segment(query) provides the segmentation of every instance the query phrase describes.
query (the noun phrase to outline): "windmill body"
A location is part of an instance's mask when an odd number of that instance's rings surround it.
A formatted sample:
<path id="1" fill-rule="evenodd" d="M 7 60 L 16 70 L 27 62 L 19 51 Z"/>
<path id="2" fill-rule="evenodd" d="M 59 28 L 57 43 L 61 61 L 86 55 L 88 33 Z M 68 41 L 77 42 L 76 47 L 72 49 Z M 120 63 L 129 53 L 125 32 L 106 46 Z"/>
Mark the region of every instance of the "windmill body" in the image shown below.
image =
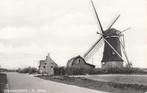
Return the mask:
<path id="1" fill-rule="evenodd" d="M 123 67 L 123 62 L 121 50 L 120 39 L 121 35 L 122 36 L 120 31 L 119 31 L 115 29 L 111 28 L 111 29 L 105 31 L 103 37 L 104 37 L 106 41 L 104 41 L 104 46 L 103 57 L 101 62 L 102 66 L 102 68 L 111 68 L 116 67 L 120 68 Z M 110 46 L 110 45 L 114 47 L 113 48 L 118 52 L 116 53 Z M 109 44 L 107 43 L 108 41 L 109 43 Z"/>

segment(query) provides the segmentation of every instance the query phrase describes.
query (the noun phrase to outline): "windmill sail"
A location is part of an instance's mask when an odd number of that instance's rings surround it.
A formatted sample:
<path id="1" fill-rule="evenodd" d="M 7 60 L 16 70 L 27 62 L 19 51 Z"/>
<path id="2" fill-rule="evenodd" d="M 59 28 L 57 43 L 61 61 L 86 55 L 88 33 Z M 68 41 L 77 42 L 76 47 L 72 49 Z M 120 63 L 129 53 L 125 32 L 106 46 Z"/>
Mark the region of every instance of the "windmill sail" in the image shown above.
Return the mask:
<path id="1" fill-rule="evenodd" d="M 102 47 L 104 41 L 103 41 L 102 37 L 100 37 L 89 50 L 84 54 L 84 58 L 86 61 L 90 58 L 97 52 L 100 47 Z"/>
<path id="2" fill-rule="evenodd" d="M 120 16 L 119 14 L 109 27 L 108 29 L 110 29 L 118 19 Z"/>
<path id="3" fill-rule="evenodd" d="M 120 43 L 122 47 L 122 50 L 127 62 L 127 65 L 131 67 L 132 65 L 133 64 L 129 61 L 125 48 L 124 36 L 123 34 L 122 41 L 121 39 Z"/>
<path id="4" fill-rule="evenodd" d="M 91 0 L 92 5 L 97 19 L 99 24 L 98 26 L 100 26 L 100 29 L 102 33 L 104 33 L 102 25 L 99 18 L 98 14 L 94 5 L 93 1 Z"/>

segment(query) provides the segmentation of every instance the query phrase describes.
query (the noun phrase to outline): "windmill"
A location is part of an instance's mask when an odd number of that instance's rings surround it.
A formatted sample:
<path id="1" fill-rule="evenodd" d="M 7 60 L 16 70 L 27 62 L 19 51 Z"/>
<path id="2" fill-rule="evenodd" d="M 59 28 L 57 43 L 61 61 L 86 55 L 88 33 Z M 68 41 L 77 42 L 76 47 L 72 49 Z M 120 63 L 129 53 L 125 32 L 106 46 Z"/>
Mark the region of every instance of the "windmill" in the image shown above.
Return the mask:
<path id="1" fill-rule="evenodd" d="M 119 14 L 112 23 L 108 28 L 109 29 L 104 30 L 103 28 L 97 12 L 93 2 L 92 0 L 91 1 L 92 4 L 96 17 L 97 18 L 100 29 L 101 32 L 98 32 L 96 33 L 100 35 L 100 37 L 94 44 L 84 55 L 85 56 L 83 56 L 86 61 L 95 54 L 98 49 L 99 49 L 101 45 L 102 47 L 102 44 L 104 44 L 104 48 L 102 60 L 101 62 L 102 68 L 113 68 L 117 67 L 119 68 L 123 67 L 123 63 L 126 62 L 127 66 L 130 67 L 132 66 L 130 65 L 132 65 L 127 56 L 125 49 L 124 36 L 123 32 L 129 29 L 129 28 L 122 31 L 116 30 L 118 29 L 112 28 L 112 27 L 116 21 L 117 21 L 120 16 Z M 124 54 L 124 59 L 123 57 Z"/>

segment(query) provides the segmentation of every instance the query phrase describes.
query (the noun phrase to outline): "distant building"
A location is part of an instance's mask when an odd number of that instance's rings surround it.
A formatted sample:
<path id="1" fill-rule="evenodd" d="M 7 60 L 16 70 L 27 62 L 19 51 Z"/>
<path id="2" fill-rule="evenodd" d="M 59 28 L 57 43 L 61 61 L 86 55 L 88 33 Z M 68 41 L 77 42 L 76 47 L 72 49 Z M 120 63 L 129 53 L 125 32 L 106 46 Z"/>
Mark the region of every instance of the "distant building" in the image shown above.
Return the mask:
<path id="1" fill-rule="evenodd" d="M 77 56 L 72 58 L 67 62 L 67 68 L 71 68 L 84 69 L 91 69 L 95 68 L 95 66 L 91 64 L 87 63 L 86 62 L 81 56 Z"/>
<path id="2" fill-rule="evenodd" d="M 39 71 L 41 74 L 54 75 L 54 68 L 58 66 L 50 57 L 49 53 L 48 55 L 47 55 L 45 60 L 40 60 L 39 69 Z"/>

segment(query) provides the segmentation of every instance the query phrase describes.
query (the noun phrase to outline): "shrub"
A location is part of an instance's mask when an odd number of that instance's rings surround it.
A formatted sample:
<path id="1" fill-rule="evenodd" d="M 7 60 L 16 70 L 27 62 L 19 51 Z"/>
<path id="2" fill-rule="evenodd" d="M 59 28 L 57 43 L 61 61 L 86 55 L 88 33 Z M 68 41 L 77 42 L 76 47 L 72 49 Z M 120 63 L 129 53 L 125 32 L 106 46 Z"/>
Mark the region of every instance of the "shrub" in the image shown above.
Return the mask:
<path id="1" fill-rule="evenodd" d="M 21 69 L 19 68 L 17 71 L 17 72 L 22 73 L 27 73 L 31 74 L 38 73 L 38 72 L 37 68 L 33 67 L 28 67 Z"/>
<path id="2" fill-rule="evenodd" d="M 93 69 L 89 74 L 147 74 L 147 72 L 145 72 L 145 71 L 138 68 L 129 68 L 126 67 L 122 68 L 106 68 L 108 69 L 97 68 Z"/>
<path id="3" fill-rule="evenodd" d="M 106 70 L 101 68 L 96 68 L 92 70 L 89 74 L 102 74 L 106 73 Z"/>
<path id="4" fill-rule="evenodd" d="M 54 75 L 65 75 L 65 68 L 63 67 L 58 67 L 54 68 Z"/>
<path id="5" fill-rule="evenodd" d="M 91 69 L 83 68 L 73 68 L 75 67 L 70 68 L 58 67 L 54 69 L 55 73 L 55 75 L 78 75 L 93 74 L 147 74 L 147 72 L 145 72 L 145 71 L 138 68 L 126 68 L 128 67 L 120 68 L 106 68 L 108 69 L 98 68 Z"/>
<path id="6" fill-rule="evenodd" d="M 71 67 L 73 68 L 66 68 L 66 74 L 71 75 L 82 75 L 89 74 L 92 70 L 93 69 L 83 68 L 77 68 Z"/>
<path id="7" fill-rule="evenodd" d="M 0 73 L 0 93 L 4 93 L 4 90 L 6 86 L 7 81 L 7 77 L 6 74 L 2 73 Z"/>

